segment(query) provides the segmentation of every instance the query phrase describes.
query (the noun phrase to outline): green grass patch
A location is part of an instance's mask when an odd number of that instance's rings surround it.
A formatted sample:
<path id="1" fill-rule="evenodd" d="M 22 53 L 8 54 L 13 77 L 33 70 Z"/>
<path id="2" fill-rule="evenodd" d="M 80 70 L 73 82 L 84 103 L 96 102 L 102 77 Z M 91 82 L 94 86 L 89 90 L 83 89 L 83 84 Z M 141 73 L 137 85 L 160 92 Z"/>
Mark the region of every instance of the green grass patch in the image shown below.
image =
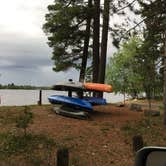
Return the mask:
<path id="1" fill-rule="evenodd" d="M 128 122 L 122 127 L 121 128 L 122 131 L 124 131 L 125 135 L 132 136 L 140 134 L 141 135 L 149 135 L 156 137 L 161 135 L 160 131 L 162 127 L 162 124 L 161 117 L 147 117 L 137 122 Z"/>
<path id="2" fill-rule="evenodd" d="M 2 125 L 6 125 L 15 123 L 17 118 L 21 112 L 23 112 L 25 108 L 24 106 L 17 107 L 13 106 L 15 107 L 0 107 L 0 122 Z"/>
<path id="3" fill-rule="evenodd" d="M 2 133 L 4 134 L 0 134 L 0 162 L 6 162 L 4 163 L 11 161 L 17 162 L 17 156 L 19 156 L 23 158 L 22 161 L 31 165 L 40 165 L 47 162 L 50 162 L 50 158 L 52 155 L 53 150 L 55 153 L 56 143 L 53 139 L 52 139 L 47 136 L 43 135 L 35 135 L 29 134 L 21 136 L 19 135 L 17 136 L 10 133 Z"/>
<path id="4" fill-rule="evenodd" d="M 160 112 L 163 113 L 164 113 L 164 105 L 163 104 L 158 107 Z"/>
<path id="5" fill-rule="evenodd" d="M 108 127 L 103 127 L 99 130 L 101 130 L 103 134 L 105 134 L 111 129 Z"/>
<path id="6" fill-rule="evenodd" d="M 67 136 L 63 136 L 65 137 L 61 140 L 65 142 L 72 141 L 75 139 L 79 138 L 78 137 L 69 135 L 65 135 Z"/>
<path id="7" fill-rule="evenodd" d="M 80 157 L 78 156 L 73 156 L 70 161 L 69 164 L 69 166 L 80 166 L 82 162 L 81 161 Z"/>
<path id="8" fill-rule="evenodd" d="M 27 153 L 31 152 L 36 149 L 40 148 L 43 149 L 47 148 L 51 148 L 51 146 L 55 146 L 56 145 L 53 139 L 51 139 L 44 135 L 35 135 L 29 134 L 21 136 L 17 136 L 10 133 L 5 133 L 1 134 L 0 135 L 0 142 L 1 140 L 0 149 L 0 156 L 5 156 L 5 157 L 18 153 L 22 153 L 26 152 Z"/>
<path id="9" fill-rule="evenodd" d="M 0 107 L 0 125 L 4 126 L 3 129 L 5 129 L 0 132 L 0 163 L 2 163 L 2 165 L 19 165 L 30 165 L 34 166 L 43 165 L 55 165 L 55 155 L 56 150 L 57 146 L 56 142 L 51 138 L 46 135 L 42 134 L 35 134 L 27 132 L 28 126 L 32 123 L 33 119 L 33 112 L 31 112 L 32 108 L 28 106 L 29 107 L 22 106 L 24 107 Z M 54 164 L 50 164 L 50 163 L 54 163 Z"/>

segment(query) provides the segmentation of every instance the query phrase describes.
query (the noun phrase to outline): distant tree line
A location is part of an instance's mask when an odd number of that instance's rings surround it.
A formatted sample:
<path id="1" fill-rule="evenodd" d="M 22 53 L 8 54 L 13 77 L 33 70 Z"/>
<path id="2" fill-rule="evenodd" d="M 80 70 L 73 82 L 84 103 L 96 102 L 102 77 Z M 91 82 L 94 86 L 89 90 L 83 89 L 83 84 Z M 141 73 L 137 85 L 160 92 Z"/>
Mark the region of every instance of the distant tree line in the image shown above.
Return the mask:
<path id="1" fill-rule="evenodd" d="M 19 89 L 34 90 L 41 89 L 45 90 L 49 90 L 52 88 L 50 87 L 37 86 L 25 85 L 16 85 L 13 83 L 9 83 L 11 84 L 5 85 L 0 84 L 0 89 Z"/>
<path id="2" fill-rule="evenodd" d="M 162 64 L 163 63 L 159 64 L 160 60 L 160 56 L 156 54 L 155 55 L 157 56 L 155 56 L 146 50 L 148 53 L 147 55 L 143 50 L 145 46 L 145 39 L 144 41 L 142 37 L 134 36 L 120 45 L 120 48 L 117 53 L 116 53 L 110 58 L 108 63 L 107 66 L 107 75 L 106 79 L 108 83 L 112 84 L 114 88 L 114 92 L 118 93 L 127 94 L 133 97 L 133 98 L 137 98 L 141 96 L 144 92 L 146 95 L 146 97 L 149 101 L 149 105 L 151 108 L 151 99 L 161 98 L 163 95 L 163 79 Z"/>

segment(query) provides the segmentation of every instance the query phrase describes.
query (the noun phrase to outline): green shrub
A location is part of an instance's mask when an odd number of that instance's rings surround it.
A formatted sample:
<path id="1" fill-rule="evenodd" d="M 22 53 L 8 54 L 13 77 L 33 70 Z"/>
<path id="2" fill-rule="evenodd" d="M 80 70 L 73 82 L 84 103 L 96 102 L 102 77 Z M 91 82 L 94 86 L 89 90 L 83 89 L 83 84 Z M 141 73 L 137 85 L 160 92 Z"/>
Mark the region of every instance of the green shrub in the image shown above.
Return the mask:
<path id="1" fill-rule="evenodd" d="M 24 110 L 16 120 L 16 127 L 19 128 L 23 129 L 24 131 L 24 135 L 28 134 L 27 133 L 27 129 L 30 123 L 32 123 L 33 116 L 32 111 L 31 113 L 28 106 L 25 106 Z"/>

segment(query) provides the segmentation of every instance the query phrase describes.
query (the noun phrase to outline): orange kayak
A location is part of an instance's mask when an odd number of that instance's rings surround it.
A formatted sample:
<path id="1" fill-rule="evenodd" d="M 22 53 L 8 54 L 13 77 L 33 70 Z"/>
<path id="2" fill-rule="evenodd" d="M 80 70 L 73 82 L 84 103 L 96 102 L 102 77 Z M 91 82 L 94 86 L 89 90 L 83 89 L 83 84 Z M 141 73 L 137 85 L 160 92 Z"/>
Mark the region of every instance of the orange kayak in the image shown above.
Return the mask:
<path id="1" fill-rule="evenodd" d="M 91 83 L 84 83 L 84 87 L 89 90 L 93 90 L 105 92 L 112 92 L 112 86 L 107 84 L 92 83 Z"/>

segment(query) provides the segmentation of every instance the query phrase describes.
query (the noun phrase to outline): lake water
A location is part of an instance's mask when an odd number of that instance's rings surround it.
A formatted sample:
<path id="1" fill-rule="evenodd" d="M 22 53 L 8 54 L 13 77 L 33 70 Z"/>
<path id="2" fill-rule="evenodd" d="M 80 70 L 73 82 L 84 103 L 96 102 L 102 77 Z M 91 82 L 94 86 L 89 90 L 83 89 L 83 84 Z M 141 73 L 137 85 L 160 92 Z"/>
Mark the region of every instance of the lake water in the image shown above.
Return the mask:
<path id="1" fill-rule="evenodd" d="M 39 90 L 0 90 L 0 106 L 16 106 L 29 105 L 33 105 L 37 104 L 37 103 L 39 99 Z M 54 95 L 68 95 L 66 94 L 68 93 L 64 92 L 49 90 L 43 90 L 42 93 L 42 103 L 45 104 L 49 104 L 48 99 L 49 96 Z M 120 95 L 116 95 L 113 93 L 104 93 L 104 98 L 106 98 L 108 103 L 113 103 L 123 101 L 123 95 L 119 94 Z"/>

